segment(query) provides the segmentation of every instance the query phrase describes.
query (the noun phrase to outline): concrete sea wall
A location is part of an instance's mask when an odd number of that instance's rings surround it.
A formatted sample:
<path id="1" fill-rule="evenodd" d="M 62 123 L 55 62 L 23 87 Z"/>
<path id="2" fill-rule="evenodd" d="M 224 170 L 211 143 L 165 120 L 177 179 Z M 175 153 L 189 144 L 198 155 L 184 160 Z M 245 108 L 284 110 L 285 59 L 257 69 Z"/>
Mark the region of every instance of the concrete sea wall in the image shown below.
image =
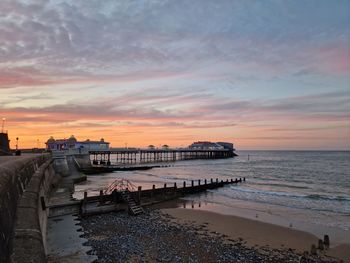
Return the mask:
<path id="1" fill-rule="evenodd" d="M 45 249 L 46 223 L 47 221 L 47 210 L 45 206 L 48 202 L 48 198 L 55 175 L 50 154 L 44 155 L 31 155 L 16 157 L 9 157 L 0 163 L 0 248 L 1 262 L 46 262 Z"/>

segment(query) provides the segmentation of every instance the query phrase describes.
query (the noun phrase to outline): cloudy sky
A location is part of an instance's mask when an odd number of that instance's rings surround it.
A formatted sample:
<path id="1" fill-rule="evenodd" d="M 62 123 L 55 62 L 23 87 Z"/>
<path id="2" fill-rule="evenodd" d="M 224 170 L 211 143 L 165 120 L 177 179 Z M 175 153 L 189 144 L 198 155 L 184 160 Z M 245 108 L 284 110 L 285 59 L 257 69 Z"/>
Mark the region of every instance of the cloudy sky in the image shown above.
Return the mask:
<path id="1" fill-rule="evenodd" d="M 42 147 L 48 137 L 63 138 L 73 134 L 79 139 L 99 139 L 103 137 L 115 146 L 141 146 L 167 144 L 174 146 L 186 145 L 196 140 L 233 141 L 238 149 L 350 149 L 350 1 L 299 1 L 169 0 L 127 1 L 103 0 L 0 0 L 0 117 L 6 117 L 5 127 L 13 141 L 18 136 L 22 147 L 35 147 L 38 141 Z"/>

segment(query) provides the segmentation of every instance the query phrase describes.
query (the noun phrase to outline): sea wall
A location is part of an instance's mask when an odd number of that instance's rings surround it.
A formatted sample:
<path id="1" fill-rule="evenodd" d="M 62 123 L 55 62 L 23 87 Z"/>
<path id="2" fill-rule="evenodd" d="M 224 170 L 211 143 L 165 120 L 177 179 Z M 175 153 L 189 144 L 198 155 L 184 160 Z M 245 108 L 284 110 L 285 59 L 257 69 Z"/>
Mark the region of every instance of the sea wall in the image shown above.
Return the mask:
<path id="1" fill-rule="evenodd" d="M 6 157 L 5 162 L 2 158 L 0 165 L 0 251 L 1 259 L 5 262 L 45 262 L 45 242 L 46 230 L 47 210 L 45 206 L 47 202 L 48 194 L 52 186 L 54 180 L 55 174 L 52 164 L 52 160 L 49 154 L 43 155 L 31 155 L 16 157 Z"/>

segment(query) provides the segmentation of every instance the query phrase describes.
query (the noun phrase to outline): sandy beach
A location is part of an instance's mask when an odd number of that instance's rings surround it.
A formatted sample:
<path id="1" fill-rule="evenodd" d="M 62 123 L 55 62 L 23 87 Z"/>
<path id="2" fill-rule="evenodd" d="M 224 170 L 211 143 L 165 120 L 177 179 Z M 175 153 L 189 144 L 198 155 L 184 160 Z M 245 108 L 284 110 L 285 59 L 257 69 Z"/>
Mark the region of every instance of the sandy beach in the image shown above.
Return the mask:
<path id="1" fill-rule="evenodd" d="M 301 253 L 305 251 L 310 251 L 311 245 L 313 244 L 317 245 L 318 241 L 317 237 L 309 233 L 293 229 L 257 221 L 230 215 L 224 215 L 207 211 L 176 208 L 166 208 L 161 211 L 173 217 L 176 222 L 182 224 L 186 224 L 205 225 L 209 232 L 215 232 L 226 236 L 227 240 L 231 239 L 235 240 L 242 239 L 245 244 L 250 247 L 268 247 L 274 249 L 289 248 Z M 343 245 L 332 247 L 328 250 L 324 252 L 319 251 L 319 253 L 331 256 L 344 261 L 345 262 L 350 262 L 350 244 L 343 244 Z"/>

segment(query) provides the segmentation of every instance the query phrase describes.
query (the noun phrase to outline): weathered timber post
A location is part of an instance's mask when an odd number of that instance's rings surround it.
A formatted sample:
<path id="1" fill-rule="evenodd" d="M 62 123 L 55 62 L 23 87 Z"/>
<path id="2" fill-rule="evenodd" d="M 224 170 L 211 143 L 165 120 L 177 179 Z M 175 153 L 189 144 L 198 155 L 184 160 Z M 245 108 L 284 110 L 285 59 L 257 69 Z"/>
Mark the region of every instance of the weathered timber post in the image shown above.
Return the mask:
<path id="1" fill-rule="evenodd" d="M 201 182 L 200 178 L 198 181 L 198 185 L 200 186 Z"/>
<path id="2" fill-rule="evenodd" d="M 323 250 L 324 250 L 324 243 L 322 239 L 319 239 L 318 242 L 318 249 Z"/>
<path id="3" fill-rule="evenodd" d="M 246 181 L 245 177 L 243 177 L 243 181 Z"/>
<path id="4" fill-rule="evenodd" d="M 46 210 L 45 198 L 42 196 L 40 198 L 42 210 Z"/>
<path id="5" fill-rule="evenodd" d="M 141 205 L 141 198 L 142 186 L 138 186 L 138 204 Z"/>
<path id="6" fill-rule="evenodd" d="M 233 179 L 231 177 L 231 183 L 233 183 Z"/>
<path id="7" fill-rule="evenodd" d="M 227 178 L 226 182 L 228 183 L 229 181 Z"/>
<path id="8" fill-rule="evenodd" d="M 186 181 L 184 181 L 183 184 L 183 188 L 186 188 Z"/>
<path id="9" fill-rule="evenodd" d="M 328 235 L 324 235 L 324 244 L 326 249 L 328 249 L 330 245 L 330 240 Z"/>
<path id="10" fill-rule="evenodd" d="M 112 193 L 112 199 L 115 204 L 117 201 L 117 192 L 115 189 Z"/>
<path id="11" fill-rule="evenodd" d="M 211 177 L 210 182 L 211 180 L 211 184 L 213 184 L 213 179 Z"/>
<path id="12" fill-rule="evenodd" d="M 207 185 L 207 179 L 205 179 L 204 182 L 205 185 Z"/>
<path id="13" fill-rule="evenodd" d="M 84 214 L 86 210 L 87 200 L 87 193 L 85 190 L 84 194 L 83 205 L 83 214 Z"/>
<path id="14" fill-rule="evenodd" d="M 155 185 L 153 185 L 152 188 L 151 194 L 151 198 L 153 198 L 155 191 Z"/>
<path id="15" fill-rule="evenodd" d="M 194 182 L 195 181 L 191 180 L 191 185 L 192 189 L 194 186 Z"/>
<path id="16" fill-rule="evenodd" d="M 175 191 L 177 188 L 177 183 L 175 181 L 174 186 Z"/>
<path id="17" fill-rule="evenodd" d="M 99 197 L 99 204 L 102 205 L 103 203 L 103 190 L 100 190 Z"/>
<path id="18" fill-rule="evenodd" d="M 311 245 L 310 254 L 313 255 L 317 255 L 317 250 L 315 244 L 313 244 Z"/>
<path id="19" fill-rule="evenodd" d="M 216 178 L 216 183 L 218 183 L 218 178 Z"/>

